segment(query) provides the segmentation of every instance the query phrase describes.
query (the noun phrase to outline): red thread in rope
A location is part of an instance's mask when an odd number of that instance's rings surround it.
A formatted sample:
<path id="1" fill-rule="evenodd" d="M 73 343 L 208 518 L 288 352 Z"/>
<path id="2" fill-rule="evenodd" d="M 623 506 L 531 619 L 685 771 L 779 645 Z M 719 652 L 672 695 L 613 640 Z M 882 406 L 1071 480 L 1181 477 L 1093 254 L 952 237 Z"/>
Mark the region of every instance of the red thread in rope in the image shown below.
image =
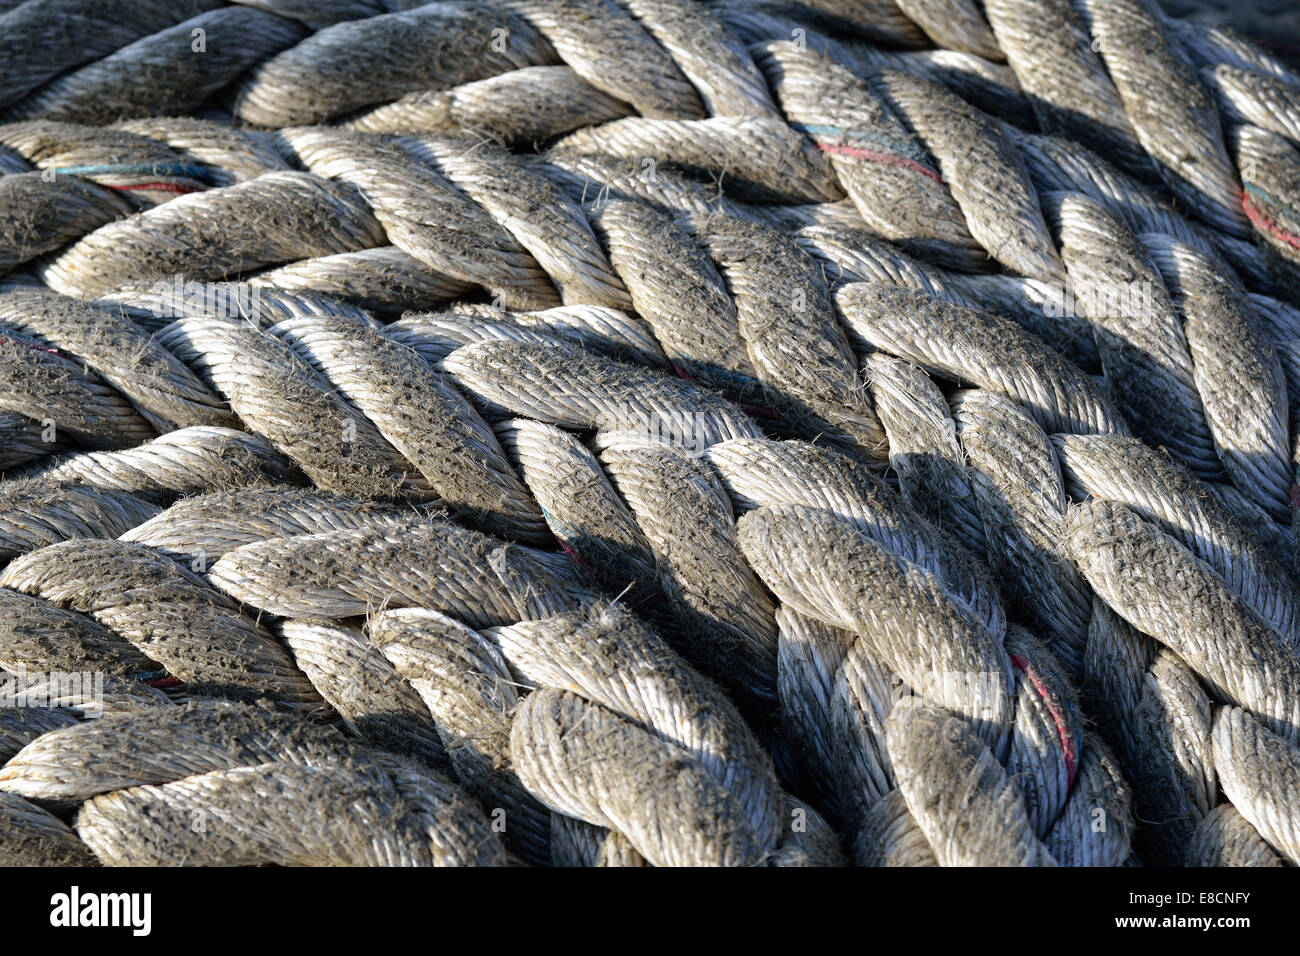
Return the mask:
<path id="1" fill-rule="evenodd" d="M 1048 688 L 1030 662 L 1018 655 L 1010 655 L 1010 660 L 1016 668 L 1024 673 L 1046 705 L 1056 727 L 1066 762 L 1067 772 L 1067 789 L 1072 788 L 1076 775 L 1078 762 L 1077 743 L 1072 734 L 1059 705 L 1050 693 Z"/>
<path id="2" fill-rule="evenodd" d="M 777 420 L 781 417 L 778 412 L 768 407 L 757 405 L 744 403 L 740 403 L 739 407 L 748 414 L 752 416 L 773 421 Z"/>
<path id="3" fill-rule="evenodd" d="M 31 349 L 41 351 L 53 355 L 60 355 L 59 351 L 55 348 L 51 348 L 40 345 L 36 343 L 22 342 L 5 337 L 0 336 L 0 342 L 16 345 L 21 345 Z"/>
<path id="4" fill-rule="evenodd" d="M 1251 222 L 1282 242 L 1300 251 L 1300 237 L 1285 230 L 1278 226 L 1273 218 L 1263 211 L 1257 208 L 1248 195 L 1243 194 L 1242 204 L 1244 211 Z"/>
<path id="5" fill-rule="evenodd" d="M 765 406 L 742 403 L 738 403 L 741 409 L 752 416 L 772 421 L 778 420 L 780 416 L 775 410 Z M 676 361 L 670 360 L 670 367 L 677 376 L 687 381 L 695 381 L 695 377 L 680 366 Z"/>
<path id="6" fill-rule="evenodd" d="M 947 185 L 940 175 L 922 164 L 912 160 L 886 153 L 882 153 L 849 146 L 818 143 L 819 149 L 830 153 L 847 155 L 856 158 L 893 165 L 919 173 L 942 185 Z"/>
<path id="7" fill-rule="evenodd" d="M 576 550 L 572 548 L 566 540 L 557 536 L 556 539 L 561 550 L 580 570 L 591 571 L 595 570 L 584 560 L 583 560 Z"/>

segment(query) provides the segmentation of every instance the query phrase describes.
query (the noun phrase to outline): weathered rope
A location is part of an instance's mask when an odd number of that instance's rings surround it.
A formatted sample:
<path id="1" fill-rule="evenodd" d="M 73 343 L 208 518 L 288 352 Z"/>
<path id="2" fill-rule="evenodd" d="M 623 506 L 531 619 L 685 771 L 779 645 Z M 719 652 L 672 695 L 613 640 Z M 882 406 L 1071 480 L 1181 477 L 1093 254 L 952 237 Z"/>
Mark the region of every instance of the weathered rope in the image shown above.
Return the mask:
<path id="1" fill-rule="evenodd" d="M 11 561 L 0 578 L 0 584 L 89 615 L 141 649 L 179 680 L 210 688 L 214 693 L 248 697 L 266 696 L 294 706 L 315 707 L 321 700 L 272 635 L 261 625 L 240 611 L 235 602 L 215 591 L 197 575 L 141 545 L 100 540 L 86 541 L 71 540 L 54 544 Z"/>
<path id="2" fill-rule="evenodd" d="M 1143 152 L 1120 98 L 1076 10 L 1065 0 L 992 0 L 983 6 L 998 44 L 1024 90 L 1031 94 L 1036 117 L 1043 131 L 1083 142 L 1125 167 L 1144 172 L 1151 162 Z"/>
<path id="3" fill-rule="evenodd" d="M 1067 517 L 1069 544 L 1083 574 L 1096 592 L 1131 624 L 1165 644 L 1223 696 L 1253 710 L 1290 739 L 1295 737 L 1300 716 L 1292 688 L 1300 683 L 1300 661 L 1291 642 L 1279 636 L 1252 614 L 1213 570 L 1163 532 L 1120 505 L 1094 500 L 1074 506 Z"/>
<path id="4" fill-rule="evenodd" d="M 390 503 L 350 498 L 326 492 L 281 485 L 265 485 L 186 496 L 153 518 L 133 526 L 121 539 L 148 545 L 175 559 L 196 564 L 204 571 L 225 553 L 246 544 L 265 539 L 370 527 L 386 520 L 399 520 L 408 514 Z"/>
<path id="5" fill-rule="evenodd" d="M 438 3 L 400 12 L 342 22 L 325 28 L 261 65 L 243 82 L 233 108 L 234 115 L 248 124 L 276 128 L 327 120 L 351 110 L 392 99 L 409 92 L 457 84 L 525 66 L 554 62 L 554 53 L 547 42 L 521 18 L 488 5 Z M 492 46 L 493 26 L 501 31 L 501 50 Z M 374 50 L 384 50 L 383 58 L 374 57 Z"/>
<path id="6" fill-rule="evenodd" d="M 601 459 L 621 497 L 626 501 L 653 554 L 662 587 L 690 644 L 683 651 L 701 667 L 744 695 L 762 700 L 775 698 L 776 628 L 773 616 L 775 608 L 739 551 L 730 499 L 711 469 L 677 449 L 653 445 L 644 447 L 616 444 L 602 450 Z"/>
<path id="7" fill-rule="evenodd" d="M 103 538 L 117 537 L 156 515 L 159 508 L 128 493 L 33 479 L 26 481 L 9 481 L 0 486 L 0 561 L 56 542 L 80 537 Z"/>
<path id="8" fill-rule="evenodd" d="M 453 613 L 470 626 L 489 626 L 567 610 L 574 604 L 564 582 L 520 547 L 439 519 L 409 518 L 399 522 L 385 521 L 361 529 L 332 531 L 256 541 L 228 552 L 209 569 L 212 583 L 243 603 L 283 616 L 352 617 L 385 607 L 430 607 Z"/>
<path id="9" fill-rule="evenodd" d="M 42 278 L 54 289 L 69 295 L 91 296 L 108 292 L 127 284 L 183 274 L 215 279 L 254 267 L 378 246 L 384 232 L 355 191 L 307 174 L 289 171 L 269 173 L 255 180 L 177 198 L 141 216 L 106 225 L 52 259 L 42 268 Z M 269 233 L 257 227 L 257 220 L 268 213 L 295 223 L 291 232 L 282 235 Z M 220 243 L 211 245 L 205 239 L 213 230 L 204 221 L 217 224 L 224 237 Z"/>
<path id="10" fill-rule="evenodd" d="M 359 629 L 329 621 L 287 620 L 277 630 L 300 670 L 354 733 L 381 750 L 404 755 L 424 765 L 442 768 L 447 762 L 445 751 L 417 692 L 398 676 L 398 672 L 379 650 L 369 644 Z"/>
<path id="11" fill-rule="evenodd" d="M 1012 270 L 1032 278 L 1047 280 L 1059 279 L 1064 269 L 1053 247 L 1036 198 L 1021 163 L 993 123 L 943 87 L 907 74 L 883 70 L 880 80 L 889 101 L 918 135 L 938 164 L 940 172 L 964 214 L 972 234 L 991 256 Z"/>
<path id="12" fill-rule="evenodd" d="M 1194 364 L 1187 342 L 1187 333 L 1162 280 L 1132 232 L 1100 205 L 1073 193 L 1061 196 L 1054 210 L 1059 218 L 1062 248 L 1076 301 L 1087 302 L 1087 315 L 1095 331 L 1102 368 L 1128 421 L 1141 422 L 1142 437 L 1155 445 L 1164 446 L 1210 478 L 1222 471 L 1196 382 Z"/>
<path id="13" fill-rule="evenodd" d="M 627 431 L 642 431 L 686 440 L 699 449 L 729 438 L 760 436 L 759 428 L 740 409 L 708 389 L 655 374 L 644 368 L 569 349 L 520 343 L 490 342 L 471 343 L 447 356 L 442 367 L 453 375 L 485 414 L 497 417 L 516 413 L 577 430 L 595 430 L 614 435 Z"/>
<path id="14" fill-rule="evenodd" d="M 42 0 L 7 11 L 0 18 L 0 60 L 4 65 L 1 100 L 6 103 L 17 101 L 49 79 L 77 66 L 109 55 L 140 37 L 217 7 L 217 0 L 183 0 L 179 2 L 120 0 L 90 7 L 72 0 Z"/>
<path id="15" fill-rule="evenodd" d="M 505 458 L 493 433 L 447 376 L 436 371 L 363 321 L 340 317 L 310 316 L 278 323 L 273 330 L 278 337 L 309 358 L 335 391 L 353 403 L 406 460 L 414 463 L 444 504 L 485 528 L 527 541 L 539 538 L 541 523 L 537 509 Z"/>
<path id="16" fill-rule="evenodd" d="M 1259 617 L 1292 643 L 1297 642 L 1297 597 L 1295 585 L 1283 567 L 1250 535 L 1254 528 L 1242 524 L 1206 487 L 1173 461 L 1138 440 L 1100 436 L 1052 436 L 1069 495 L 1076 500 L 1095 497 L 1125 505 L 1145 520 L 1154 522 L 1225 577 L 1225 581 Z"/>
<path id="17" fill-rule="evenodd" d="M 1288 515 L 1289 500 L 1286 491 L 1293 484 L 1285 406 L 1285 380 L 1270 343 L 1249 309 L 1243 305 L 1245 290 L 1216 268 L 1215 263 L 1192 248 L 1162 236 L 1143 237 L 1146 246 L 1169 288 L 1183 325 L 1193 363 L 1195 379 L 1218 455 L 1231 479 L 1243 495 L 1280 521 Z"/>
<path id="18" fill-rule="evenodd" d="M 1300 753 L 1293 744 L 1269 731 L 1263 724 L 1239 708 L 1222 707 L 1216 715 L 1213 728 L 1214 763 L 1225 793 L 1246 819 L 1250 821 L 1270 845 L 1293 864 L 1300 856 L 1300 839 L 1294 794 L 1300 775 Z"/>
<path id="19" fill-rule="evenodd" d="M 586 125 L 624 118 L 632 108 L 594 87 L 568 66 L 530 66 L 443 90 L 412 93 L 363 113 L 347 125 L 366 132 L 387 133 L 423 132 L 487 136 L 509 144 L 538 144 Z"/>
<path id="20" fill-rule="evenodd" d="M 788 607 L 870 639 L 872 649 L 912 687 L 924 686 L 937 702 L 975 718 L 996 747 L 1004 748 L 1014 707 L 1010 693 L 1010 665 L 997 635 L 946 596 L 946 590 L 932 574 L 879 545 L 848 520 L 825 511 L 786 505 L 762 507 L 740 519 L 740 546 L 765 582 Z M 889 588 L 890 601 L 870 604 L 850 580 L 875 579 L 877 589 Z M 805 538 L 796 531 L 802 526 L 816 529 L 821 559 L 813 559 Z M 975 674 L 988 683 L 987 689 L 962 686 Z"/>
<path id="21" fill-rule="evenodd" d="M 1020 400 L 1043 428 L 1052 432 L 1126 434 L 1129 428 L 1104 392 L 1072 364 L 1007 318 L 964 308 L 924 294 L 869 281 L 843 286 L 836 294 L 836 303 L 847 323 L 870 345 L 949 377 Z"/>
<path id="22" fill-rule="evenodd" d="M 1281 861 L 1250 823 L 1229 803 L 1223 803 L 1203 819 L 1187 849 L 1188 865 L 1210 867 L 1247 867 L 1251 866 L 1274 867 L 1283 865 Z"/>
<path id="23" fill-rule="evenodd" d="M 160 434 L 178 429 L 195 426 L 228 426 L 235 422 L 218 397 L 207 390 L 189 370 L 169 352 L 148 338 L 132 320 L 112 308 L 93 306 L 35 290 L 16 290 L 0 296 L 0 325 L 46 343 L 54 353 L 79 359 L 85 368 L 91 368 L 126 397 Z"/>
<path id="24" fill-rule="evenodd" d="M 721 477 L 738 512 L 773 505 L 793 505 L 827 509 L 909 561 L 913 561 L 942 579 L 957 601 L 998 634 L 1005 628 L 1005 617 L 994 586 L 985 569 L 944 532 L 914 512 L 858 462 L 842 454 L 800 442 L 780 442 L 740 439 L 713 445 L 706 455 Z"/>
<path id="25" fill-rule="evenodd" d="M 503 848 L 479 808 L 444 778 L 402 760 L 362 749 L 336 734 L 254 709 L 222 704 L 201 704 L 105 719 L 68 728 L 69 737 L 42 737 L 0 771 L 0 790 L 57 805 L 79 807 L 74 823 L 77 834 L 102 861 L 115 865 L 206 864 L 431 865 L 501 864 Z M 108 764 L 116 767 L 110 775 L 99 771 Z"/>
<path id="26" fill-rule="evenodd" d="M 527 792 L 510 763 L 510 720 L 520 701 L 516 683 L 495 643 L 437 611 L 410 609 L 383 612 L 371 619 L 367 630 L 374 647 L 411 686 L 425 705 L 458 778 L 485 806 L 506 812 L 506 840 L 533 861 L 547 860 L 553 822 L 551 814 Z"/>
<path id="27" fill-rule="evenodd" d="M 641 590 L 629 596 L 635 605 L 658 592 L 656 560 L 652 548 L 625 502 L 615 490 L 596 457 L 573 436 L 551 426 L 522 419 L 506 422 L 498 429 L 504 444 L 519 461 L 522 474 L 559 545 L 588 575 L 619 591 L 629 586 Z"/>
<path id="28" fill-rule="evenodd" d="M 1231 33 L 1164 16 L 1145 0 L 813 0 L 799 4 L 670 0 L 253 0 L 0 3 L 0 611 L 0 860 L 37 863 L 771 865 L 899 864 L 1186 865 L 1300 863 L 1297 816 L 1300 337 L 1300 76 Z"/>
<path id="29" fill-rule="evenodd" d="M 271 480 L 284 480 L 294 473 L 293 466 L 266 441 L 248 432 L 217 426 L 199 426 L 174 431 L 130 449 L 100 452 L 71 452 L 38 462 L 25 469 L 22 475 L 110 490 L 128 491 L 146 497 L 171 498 L 180 493 L 221 490 Z"/>
<path id="30" fill-rule="evenodd" d="M 1084 642 L 1090 614 L 1089 595 L 1062 546 L 1067 501 L 1056 456 L 1046 434 L 1019 405 L 1003 397 L 974 389 L 955 393 L 952 404 L 958 435 L 968 460 L 970 480 L 984 528 L 988 561 L 1006 593 L 1053 643 L 1054 648 L 1074 674 L 1081 671 Z"/>
<path id="31" fill-rule="evenodd" d="M 249 68 L 303 39 L 307 32 L 300 25 L 268 12 L 238 6 L 215 9 L 185 20 L 172 28 L 152 33 L 83 68 L 52 80 L 4 112 L 4 119 L 40 118 L 65 121 L 104 123 L 120 118 L 183 113 L 196 108 L 210 95 L 240 76 Z M 196 36 L 202 36 L 202 50 L 195 50 Z"/>
<path id="32" fill-rule="evenodd" d="M 943 261 L 949 259 L 957 266 L 978 266 L 983 256 L 943 178 L 925 154 L 924 148 L 884 101 L 867 83 L 830 59 L 785 41 L 768 45 L 758 62 L 771 78 L 784 114 L 826 153 L 838 179 L 869 229 L 878 235 Z"/>
<path id="33" fill-rule="evenodd" d="M 94 866 L 96 861 L 72 830 L 56 816 L 21 798 L 7 793 L 0 793 L 0 819 L 3 823 L 3 835 L 0 839 L 0 859 L 6 866 Z"/>
<path id="34" fill-rule="evenodd" d="M 908 504 L 940 527 L 947 526 L 977 557 L 988 552 L 984 527 L 951 411 L 941 391 L 918 366 L 879 351 L 866 356 L 862 365 L 870 379 L 872 394 L 888 438 L 891 468 L 898 474 L 900 490 Z"/>
<path id="35" fill-rule="evenodd" d="M 1239 185 L 1221 139 L 1219 121 L 1213 102 L 1181 48 L 1167 33 L 1158 14 L 1140 0 L 1079 0 L 1078 6 L 1121 97 L 1136 134 L 1169 188 L 1201 218 L 1229 234 L 1245 235 L 1246 221 L 1240 207 Z"/>
<path id="36" fill-rule="evenodd" d="M 495 637 L 511 667 L 539 689 L 526 696 L 511 726 L 511 755 L 526 786 L 559 811 L 621 831 L 651 863 L 755 863 L 776 849 L 782 832 L 782 801 L 771 763 L 734 708 L 717 687 L 690 670 L 672 651 L 626 616 L 609 609 L 597 609 L 578 619 L 556 618 L 498 630 Z M 641 799 L 606 773 L 619 766 L 640 783 Z"/>
<path id="37" fill-rule="evenodd" d="M 380 430 L 288 345 L 272 334 L 231 320 L 184 318 L 170 326 L 161 338 L 182 358 L 199 367 L 254 432 L 263 434 L 322 487 L 344 493 L 434 496 L 425 479 L 409 471 L 405 458 L 381 435 Z"/>
<path id="38" fill-rule="evenodd" d="M 1052 865 L 1051 856 L 1033 835 L 1022 798 L 988 749 L 959 718 L 909 700 L 893 709 L 887 735 L 891 757 L 903 782 L 900 789 L 909 809 L 934 849 L 939 865 Z M 978 829 L 959 826 L 958 818 L 981 821 Z"/>
<path id="39" fill-rule="evenodd" d="M 738 328 L 766 398 L 793 431 L 812 438 L 821 435 L 867 459 L 879 458 L 885 436 L 860 380 L 849 341 L 835 317 L 830 295 L 811 258 L 771 229 L 737 220 L 711 216 L 696 222 L 696 229 L 726 280 L 735 299 Z"/>
<path id="40" fill-rule="evenodd" d="M 21 414 L 41 424 L 46 433 L 65 431 L 81 444 L 101 448 L 120 448 L 140 443 L 155 436 L 156 432 L 122 394 L 104 382 L 98 374 L 66 357 L 40 340 L 15 331 L 0 338 L 0 408 Z"/>

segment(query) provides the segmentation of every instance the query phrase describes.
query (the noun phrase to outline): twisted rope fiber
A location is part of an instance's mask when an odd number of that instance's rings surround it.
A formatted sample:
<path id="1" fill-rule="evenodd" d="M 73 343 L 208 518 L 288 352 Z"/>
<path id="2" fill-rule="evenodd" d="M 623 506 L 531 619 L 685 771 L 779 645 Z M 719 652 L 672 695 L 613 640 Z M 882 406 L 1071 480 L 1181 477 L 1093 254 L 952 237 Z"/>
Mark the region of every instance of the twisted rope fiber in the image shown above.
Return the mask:
<path id="1" fill-rule="evenodd" d="M 1296 343 L 1300 341 L 1300 76 L 1244 41 L 1131 0 L 818 0 L 801 6 L 674 0 L 347 0 L 180 4 L 27 0 L 0 16 L 0 381 L 0 817 L 0 861 L 85 864 L 839 865 L 1029 865 L 1300 864 L 1300 661 L 1296 648 Z"/>

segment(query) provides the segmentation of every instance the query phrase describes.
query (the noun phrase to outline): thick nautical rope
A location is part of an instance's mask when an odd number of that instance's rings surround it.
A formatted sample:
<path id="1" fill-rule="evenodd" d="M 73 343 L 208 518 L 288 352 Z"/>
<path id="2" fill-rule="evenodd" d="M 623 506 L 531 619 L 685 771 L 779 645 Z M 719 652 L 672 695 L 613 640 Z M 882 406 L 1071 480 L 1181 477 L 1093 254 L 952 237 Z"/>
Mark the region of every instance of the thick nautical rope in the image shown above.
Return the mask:
<path id="1" fill-rule="evenodd" d="M 55 695 L 62 706 L 0 708 L 0 858 L 116 863 L 504 862 L 828 864 L 851 842 L 858 863 L 1121 865 L 1134 849 L 1148 862 L 1300 862 L 1300 758 L 1293 504 L 1300 418 L 1300 77 L 1240 39 L 1163 17 L 1142 0 L 819 0 L 799 8 L 676 0 L 196 2 L 29 0 L 0 17 L 0 258 L 0 451 L 0 591 L 0 663 L 17 702 Z M 100 694 L 57 688 L 61 671 L 102 673 Z M 144 757 L 160 738 L 196 757 L 171 767 Z M 364 744 L 307 728 L 300 711 L 326 716 Z M 276 713 L 205 698 L 264 699 Z M 40 808 L 79 809 L 70 829 Z"/>
<path id="2" fill-rule="evenodd" d="M 62 738 L 47 734 L 30 744 L 0 772 L 0 786 L 8 795 L 75 810 L 74 831 L 102 862 L 117 865 L 217 864 L 372 865 L 492 865 L 504 862 L 504 851 L 486 816 L 472 800 L 443 777 L 402 758 L 364 748 L 334 732 L 254 708 L 213 702 L 159 707 L 66 727 Z"/>

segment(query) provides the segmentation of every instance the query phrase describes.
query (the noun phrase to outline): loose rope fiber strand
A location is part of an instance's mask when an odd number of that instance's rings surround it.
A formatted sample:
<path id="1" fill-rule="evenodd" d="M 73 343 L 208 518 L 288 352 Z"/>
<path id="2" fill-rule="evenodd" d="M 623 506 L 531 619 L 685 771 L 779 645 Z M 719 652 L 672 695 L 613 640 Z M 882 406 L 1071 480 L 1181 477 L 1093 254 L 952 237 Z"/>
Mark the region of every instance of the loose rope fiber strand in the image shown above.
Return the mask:
<path id="1" fill-rule="evenodd" d="M 436 0 L 0 0 L 0 863 L 96 865 L 1270 865 L 1300 863 L 1296 749 L 1300 744 L 1300 71 L 1246 39 L 1148 0 Z"/>

